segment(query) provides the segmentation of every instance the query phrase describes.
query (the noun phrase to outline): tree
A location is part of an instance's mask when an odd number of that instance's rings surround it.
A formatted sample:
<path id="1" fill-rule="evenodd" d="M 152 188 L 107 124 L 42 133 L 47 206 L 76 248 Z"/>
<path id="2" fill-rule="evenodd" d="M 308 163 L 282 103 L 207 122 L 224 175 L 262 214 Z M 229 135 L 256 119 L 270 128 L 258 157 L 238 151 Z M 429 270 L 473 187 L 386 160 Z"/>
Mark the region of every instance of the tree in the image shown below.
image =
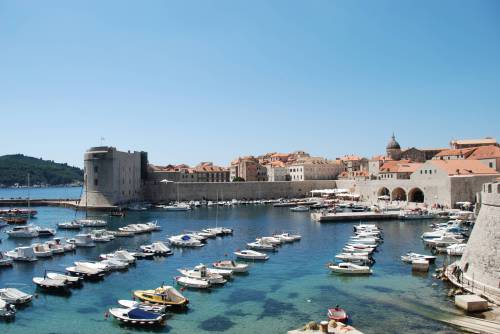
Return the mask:
<path id="1" fill-rule="evenodd" d="M 234 177 L 232 181 L 233 182 L 245 182 L 245 179 L 241 177 L 237 176 L 238 177 Z"/>

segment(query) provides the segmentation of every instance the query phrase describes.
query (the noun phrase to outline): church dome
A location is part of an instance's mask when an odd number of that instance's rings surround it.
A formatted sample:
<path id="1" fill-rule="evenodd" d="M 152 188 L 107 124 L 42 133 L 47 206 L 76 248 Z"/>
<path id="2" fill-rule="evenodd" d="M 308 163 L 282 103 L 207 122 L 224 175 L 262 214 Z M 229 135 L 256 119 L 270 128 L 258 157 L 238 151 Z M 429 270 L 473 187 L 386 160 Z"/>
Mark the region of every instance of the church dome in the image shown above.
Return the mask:
<path id="1" fill-rule="evenodd" d="M 399 144 L 396 140 L 394 134 L 393 134 L 391 139 L 388 144 L 387 143 L 386 149 L 401 149 L 400 145 Z"/>

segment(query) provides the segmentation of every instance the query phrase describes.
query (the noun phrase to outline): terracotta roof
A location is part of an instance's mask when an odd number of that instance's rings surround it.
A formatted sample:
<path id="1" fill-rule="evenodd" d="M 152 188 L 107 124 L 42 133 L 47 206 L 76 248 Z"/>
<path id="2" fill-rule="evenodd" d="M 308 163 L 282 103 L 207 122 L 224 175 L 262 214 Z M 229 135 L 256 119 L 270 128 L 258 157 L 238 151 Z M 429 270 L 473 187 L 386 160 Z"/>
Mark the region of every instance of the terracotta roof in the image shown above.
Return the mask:
<path id="1" fill-rule="evenodd" d="M 380 172 L 383 173 L 395 173 L 399 171 L 399 165 L 402 164 L 410 164 L 410 160 L 402 160 L 398 161 L 394 160 L 388 160 L 390 161 L 386 161 L 380 168 Z"/>
<path id="2" fill-rule="evenodd" d="M 381 155 L 376 155 L 378 156 L 374 156 L 369 160 L 372 161 L 387 161 L 392 160 L 389 157 Z"/>
<path id="3" fill-rule="evenodd" d="M 274 161 L 269 164 L 270 165 L 273 167 L 284 167 L 287 165 L 284 162 L 280 161 Z"/>
<path id="4" fill-rule="evenodd" d="M 478 160 L 463 160 L 459 159 L 457 160 L 429 160 L 429 162 L 444 171 L 449 175 L 463 175 L 486 174 L 484 175 L 493 174 L 499 174 L 495 169 L 490 168 L 483 163 Z"/>
<path id="5" fill-rule="evenodd" d="M 496 146 L 492 145 L 487 145 L 489 146 L 485 146 L 477 147 L 467 159 L 478 160 L 485 159 L 500 158 L 500 148 Z"/>
<path id="6" fill-rule="evenodd" d="M 401 173 L 412 173 L 414 172 L 421 167 L 422 163 L 404 163 L 398 165 L 398 172 Z"/>
<path id="7" fill-rule="evenodd" d="M 340 160 L 345 161 L 358 161 L 362 159 L 358 156 L 352 155 L 346 155 L 342 157 L 341 156 Z"/>
<path id="8" fill-rule="evenodd" d="M 435 157 L 448 156 L 457 156 L 464 155 L 465 158 L 473 152 L 476 148 L 465 148 L 463 149 L 450 149 L 444 150 L 436 154 Z"/>
<path id="9" fill-rule="evenodd" d="M 283 153 L 275 153 L 270 156 L 272 157 L 285 157 L 285 158 L 289 156 L 291 154 Z"/>

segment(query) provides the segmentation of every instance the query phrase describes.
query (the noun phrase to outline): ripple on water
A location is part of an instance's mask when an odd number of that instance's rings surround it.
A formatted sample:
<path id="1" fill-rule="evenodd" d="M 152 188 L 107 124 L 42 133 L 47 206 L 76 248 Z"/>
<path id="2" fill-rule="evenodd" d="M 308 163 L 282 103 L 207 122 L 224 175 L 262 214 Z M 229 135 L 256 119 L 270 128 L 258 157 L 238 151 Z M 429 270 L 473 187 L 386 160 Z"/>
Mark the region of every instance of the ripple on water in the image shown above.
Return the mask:
<path id="1" fill-rule="evenodd" d="M 241 310 L 235 309 L 237 310 L 229 310 L 224 312 L 224 314 L 228 316 L 245 317 L 249 315 L 250 315 L 250 313 L 246 313 Z"/>
<path id="2" fill-rule="evenodd" d="M 218 332 L 222 332 L 226 331 L 231 328 L 236 324 L 228 318 L 224 316 L 219 315 L 208 319 L 201 322 L 199 326 L 198 327 L 203 330 L 207 331 Z"/>
<path id="3" fill-rule="evenodd" d="M 99 310 L 97 308 L 91 307 L 80 307 L 75 310 L 79 313 L 85 314 L 98 313 L 99 313 Z"/>

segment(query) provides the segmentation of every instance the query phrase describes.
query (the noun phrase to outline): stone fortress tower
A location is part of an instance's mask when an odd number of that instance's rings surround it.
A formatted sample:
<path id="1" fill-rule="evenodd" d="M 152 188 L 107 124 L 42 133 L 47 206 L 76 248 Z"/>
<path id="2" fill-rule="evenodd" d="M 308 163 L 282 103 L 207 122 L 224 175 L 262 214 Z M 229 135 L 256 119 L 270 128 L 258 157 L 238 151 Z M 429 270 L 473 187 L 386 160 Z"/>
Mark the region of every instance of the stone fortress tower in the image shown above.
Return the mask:
<path id="1" fill-rule="evenodd" d="M 466 250 L 458 264 L 457 272 L 454 274 L 460 278 L 460 283 L 465 285 L 468 289 L 475 293 L 481 294 L 500 305 L 500 179 L 495 182 L 484 184 L 480 197 L 481 207 L 475 225 L 468 242 Z"/>
<path id="2" fill-rule="evenodd" d="M 141 201 L 143 197 L 143 191 L 142 187 L 147 175 L 147 153 L 143 152 L 122 152 L 113 147 L 102 146 L 100 147 L 93 147 L 86 151 L 84 155 L 84 188 L 80 202 L 80 207 L 105 208 L 137 201 Z"/>
<path id="3" fill-rule="evenodd" d="M 402 151 L 401 150 L 400 144 L 396 141 L 394 133 L 393 134 L 390 141 L 389 142 L 386 147 L 386 153 L 388 157 L 392 160 L 400 160 Z"/>

